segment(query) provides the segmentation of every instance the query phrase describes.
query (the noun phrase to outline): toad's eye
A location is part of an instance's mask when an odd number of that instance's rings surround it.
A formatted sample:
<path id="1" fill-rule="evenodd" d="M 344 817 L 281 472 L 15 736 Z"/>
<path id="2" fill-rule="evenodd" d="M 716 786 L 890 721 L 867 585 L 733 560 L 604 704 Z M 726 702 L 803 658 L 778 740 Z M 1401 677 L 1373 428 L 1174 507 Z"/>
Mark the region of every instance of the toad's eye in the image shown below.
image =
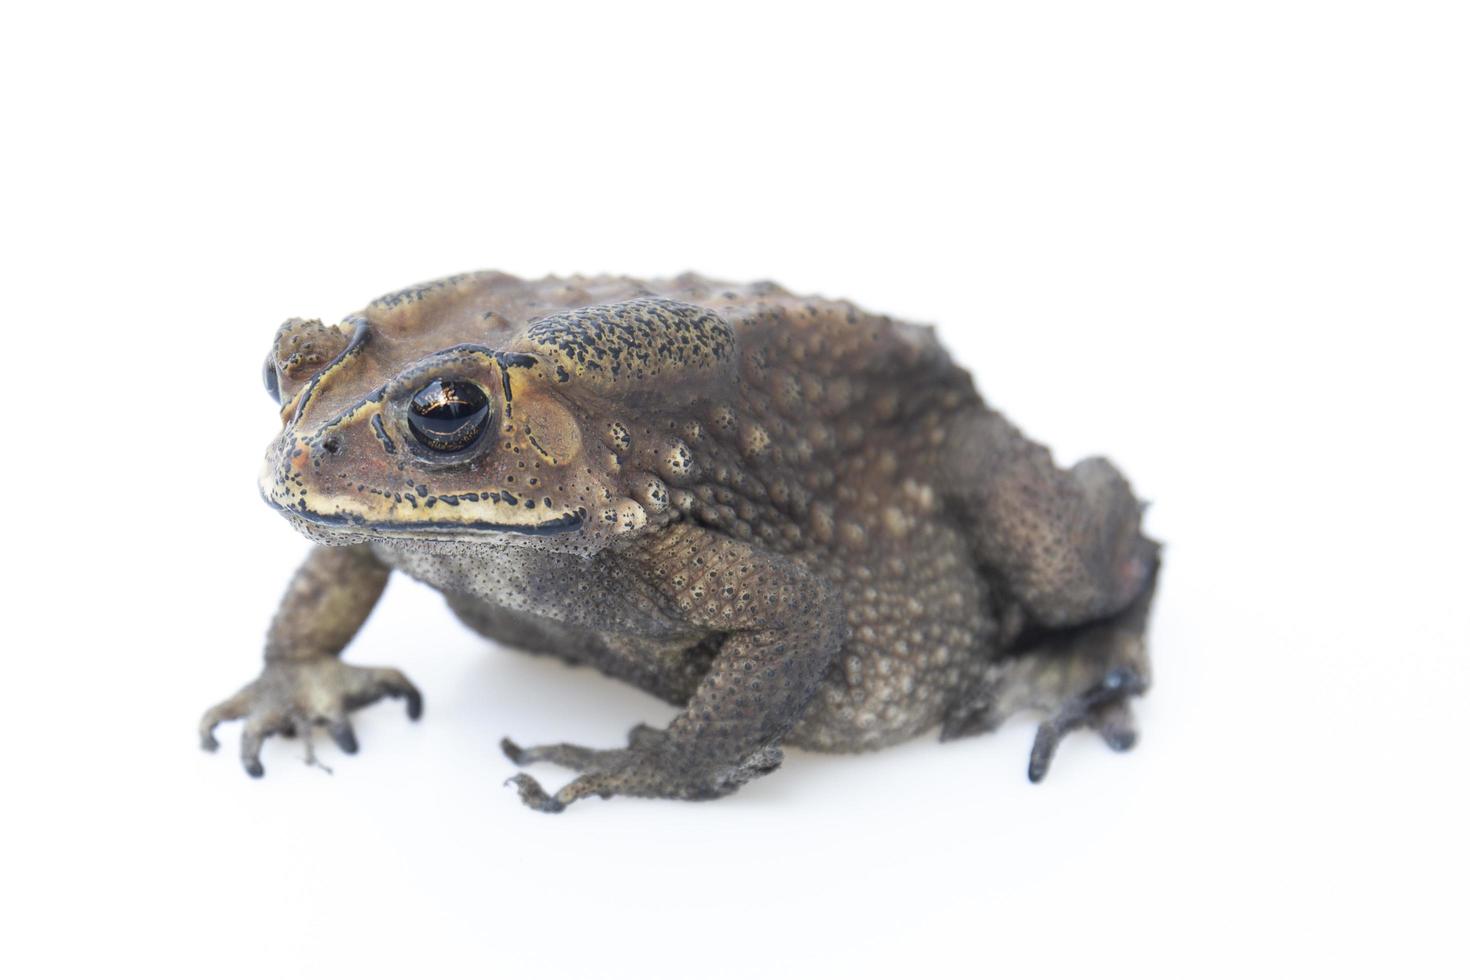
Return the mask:
<path id="1" fill-rule="evenodd" d="M 489 401 L 483 390 L 472 382 L 460 380 L 435 380 L 417 391 L 408 408 L 408 426 L 415 439 L 426 448 L 438 453 L 452 453 L 464 450 L 476 442 L 486 428 L 489 414 Z"/>
<path id="2" fill-rule="evenodd" d="M 263 378 L 265 387 L 272 400 L 279 404 L 280 398 L 279 381 L 273 355 L 266 357 L 263 368 Z"/>

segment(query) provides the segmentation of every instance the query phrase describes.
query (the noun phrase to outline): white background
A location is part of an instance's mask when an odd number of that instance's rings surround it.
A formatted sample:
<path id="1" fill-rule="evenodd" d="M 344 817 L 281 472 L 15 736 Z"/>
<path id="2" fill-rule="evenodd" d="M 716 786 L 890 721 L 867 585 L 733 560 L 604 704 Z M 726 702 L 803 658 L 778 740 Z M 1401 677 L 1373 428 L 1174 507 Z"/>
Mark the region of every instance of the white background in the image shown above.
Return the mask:
<path id="1" fill-rule="evenodd" d="M 54 5 L 5 15 L 2 46 L 6 373 L 4 697 L 0 974 L 211 977 L 1325 975 L 1465 976 L 1467 609 L 1466 339 L 1470 253 L 1469 35 L 1458 4 L 1222 3 L 775 5 L 239 5 Z M 1158 685 L 1140 706 L 1141 744 L 1127 757 L 1075 736 L 1040 789 L 1024 781 L 1032 721 L 954 745 L 924 739 L 868 758 L 791 753 L 780 772 L 717 804 L 588 800 L 555 819 L 526 810 L 507 787 L 499 737 L 615 745 L 634 721 L 666 722 L 671 709 L 599 676 L 493 648 L 456 624 L 434 593 L 397 580 L 347 658 L 402 666 L 426 691 L 426 718 L 411 726 L 395 704 L 361 712 L 357 758 L 320 746 L 334 777 L 299 764 L 300 744 L 272 742 L 262 783 L 239 771 L 233 727 L 215 757 L 195 747 L 198 712 L 255 675 L 262 632 L 305 543 L 256 499 L 255 470 L 276 423 L 258 372 L 276 323 L 289 316 L 336 318 L 406 283 L 485 266 L 525 275 L 586 272 L 764 278 L 936 325 L 988 397 L 1066 461 L 1105 451 L 1129 473 L 1169 551 L 1152 634 Z"/>

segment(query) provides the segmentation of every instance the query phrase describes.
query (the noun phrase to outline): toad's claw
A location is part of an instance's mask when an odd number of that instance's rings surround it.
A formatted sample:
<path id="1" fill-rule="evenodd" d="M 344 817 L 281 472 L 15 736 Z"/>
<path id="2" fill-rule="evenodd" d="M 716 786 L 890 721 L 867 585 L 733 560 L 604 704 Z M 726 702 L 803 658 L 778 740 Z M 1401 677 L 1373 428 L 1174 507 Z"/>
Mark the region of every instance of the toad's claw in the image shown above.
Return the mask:
<path id="1" fill-rule="evenodd" d="M 547 794 L 536 779 L 526 774 L 518 774 L 507 779 L 505 785 L 515 785 L 523 803 L 532 808 L 543 812 L 556 813 L 564 809 L 564 804 L 559 803 Z"/>
<path id="2" fill-rule="evenodd" d="M 1137 738 L 1127 701 L 1132 697 L 1140 695 L 1147 689 L 1147 682 L 1137 671 L 1127 666 L 1111 668 L 1098 683 L 1063 702 L 1052 716 L 1038 727 L 1029 761 L 1028 776 L 1031 782 L 1038 783 L 1044 779 L 1061 739 L 1068 733 L 1085 724 L 1097 730 L 1111 748 L 1117 751 L 1125 751 L 1132 748 Z"/>
<path id="3" fill-rule="evenodd" d="M 1110 703 L 1101 705 L 1093 711 L 1089 717 L 1088 723 L 1103 739 L 1110 748 L 1118 752 L 1130 751 L 1137 742 L 1138 734 L 1132 711 L 1128 699 L 1121 698 Z"/>
<path id="4" fill-rule="evenodd" d="M 265 772 L 259 756 L 265 739 L 272 735 L 301 735 L 306 743 L 306 762 L 317 764 L 310 737 L 314 726 L 323 725 L 344 754 L 358 751 L 358 741 L 347 713 L 386 697 L 405 699 L 409 718 L 416 720 L 422 713 L 422 694 L 400 671 L 388 668 L 370 668 L 347 665 L 330 656 L 300 661 L 268 661 L 259 678 L 205 713 L 199 724 L 200 747 L 211 752 L 219 747 L 213 732 L 220 723 L 242 719 L 241 764 L 250 777 L 260 778 Z"/>
<path id="5" fill-rule="evenodd" d="M 560 813 L 572 802 L 584 795 L 574 791 L 575 782 L 565 787 L 554 796 L 547 794 L 536 779 L 526 774 L 518 774 L 507 780 L 507 785 L 513 784 L 517 787 L 520 798 L 530 808 L 545 813 Z"/>

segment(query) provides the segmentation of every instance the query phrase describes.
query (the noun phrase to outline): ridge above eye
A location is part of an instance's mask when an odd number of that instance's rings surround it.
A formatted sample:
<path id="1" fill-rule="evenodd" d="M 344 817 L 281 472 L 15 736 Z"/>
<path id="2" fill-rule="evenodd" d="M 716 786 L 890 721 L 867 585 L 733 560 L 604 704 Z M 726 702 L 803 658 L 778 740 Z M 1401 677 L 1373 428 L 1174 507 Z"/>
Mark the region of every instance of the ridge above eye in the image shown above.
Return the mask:
<path id="1" fill-rule="evenodd" d="M 435 379 L 419 390 L 410 401 L 407 414 L 408 426 L 413 437 L 424 447 L 434 452 L 451 453 L 462 451 L 477 441 L 487 427 L 490 406 L 488 397 L 480 386 L 470 381 L 450 379 Z"/>

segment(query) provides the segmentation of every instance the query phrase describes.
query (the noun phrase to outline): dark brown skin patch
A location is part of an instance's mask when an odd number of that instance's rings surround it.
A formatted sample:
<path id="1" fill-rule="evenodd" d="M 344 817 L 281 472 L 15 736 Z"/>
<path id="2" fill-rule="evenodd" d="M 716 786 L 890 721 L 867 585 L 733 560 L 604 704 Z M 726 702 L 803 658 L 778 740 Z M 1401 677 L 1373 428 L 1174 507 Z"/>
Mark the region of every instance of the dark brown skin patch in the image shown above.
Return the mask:
<path id="1" fill-rule="evenodd" d="M 866 312 L 846 302 L 794 296 L 771 284 L 731 285 L 691 275 L 656 282 L 607 277 L 526 281 L 491 272 L 462 275 L 389 294 L 335 328 L 291 320 L 274 347 L 286 428 L 269 452 L 262 493 L 321 547 L 313 551 L 276 616 L 261 678 L 207 714 L 201 732 L 207 747 L 220 720 L 246 718 L 245 767 L 258 775 L 259 740 L 274 732 L 326 725 L 340 744 L 353 744 L 346 712 L 385 694 L 420 700 L 401 674 L 348 668 L 337 659 L 396 568 L 443 590 L 468 626 L 511 645 L 597 667 L 685 708 L 665 731 L 639 727 L 623 749 L 505 745 L 514 762 L 558 762 L 583 774 L 553 794 L 525 775 L 515 778 L 525 803 L 553 813 L 586 796 L 720 797 L 780 765 L 783 743 L 831 752 L 874 749 L 938 728 L 946 739 L 989 730 L 1020 709 L 1045 716 L 1027 772 L 1039 780 L 1065 732 L 1091 726 L 1119 750 L 1135 742 L 1127 701 L 1147 688 L 1146 623 L 1159 565 L 1158 546 L 1140 533 L 1140 507 L 1124 478 L 1103 459 L 1059 470 L 1045 451 L 988 408 L 928 329 Z M 473 385 L 489 402 L 485 435 L 449 454 L 417 442 L 406 416 L 414 394 L 433 382 Z M 326 351 L 307 378 L 296 350 Z"/>
<path id="2" fill-rule="evenodd" d="M 615 305 L 583 307 L 567 313 L 553 314 L 533 322 L 525 334 L 535 349 L 546 354 L 566 370 L 557 373 L 557 380 L 565 383 L 580 382 L 587 387 L 606 389 L 619 385 L 656 383 L 669 373 L 685 380 L 713 375 L 731 361 L 735 340 L 729 325 L 706 309 L 659 298 L 633 300 Z"/>

